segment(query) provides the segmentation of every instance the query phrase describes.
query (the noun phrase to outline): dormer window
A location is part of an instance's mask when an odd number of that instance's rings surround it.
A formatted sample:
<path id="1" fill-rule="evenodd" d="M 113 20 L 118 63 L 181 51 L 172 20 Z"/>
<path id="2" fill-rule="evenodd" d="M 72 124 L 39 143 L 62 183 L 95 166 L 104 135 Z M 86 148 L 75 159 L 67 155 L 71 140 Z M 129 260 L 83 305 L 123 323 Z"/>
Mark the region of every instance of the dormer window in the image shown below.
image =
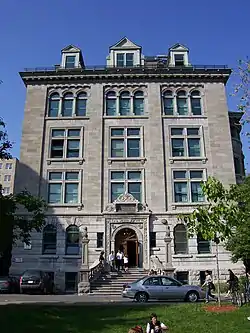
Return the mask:
<path id="1" fill-rule="evenodd" d="M 75 64 L 76 56 L 66 56 L 65 63 L 65 68 L 69 69 L 74 68 L 75 68 Z"/>
<path id="2" fill-rule="evenodd" d="M 117 67 L 133 67 L 134 63 L 134 54 L 132 53 L 117 53 L 116 61 L 117 65 Z"/>
<path id="3" fill-rule="evenodd" d="M 184 66 L 184 54 L 175 54 L 174 56 L 175 66 Z"/>

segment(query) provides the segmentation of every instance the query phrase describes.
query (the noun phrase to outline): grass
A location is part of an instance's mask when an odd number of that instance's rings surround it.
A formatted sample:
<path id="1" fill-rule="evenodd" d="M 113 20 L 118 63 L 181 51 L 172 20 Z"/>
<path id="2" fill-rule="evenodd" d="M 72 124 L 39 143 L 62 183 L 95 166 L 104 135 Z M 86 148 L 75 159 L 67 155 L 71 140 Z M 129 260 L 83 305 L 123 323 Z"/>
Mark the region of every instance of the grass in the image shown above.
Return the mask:
<path id="1" fill-rule="evenodd" d="M 159 319 L 169 326 L 171 333 L 249 333 L 250 329 L 250 321 L 245 317 L 250 316 L 250 307 L 245 306 L 234 312 L 228 313 L 208 313 L 203 310 L 203 304 L 193 304 L 171 305 L 160 304 L 156 305 L 117 305 L 102 304 L 102 305 L 52 306 L 24 305 L 9 305 L 1 306 L 0 311 L 0 333 L 38 333 L 42 332 L 51 333 L 95 333 L 99 332 L 106 333 L 127 333 L 130 328 L 138 325 L 142 325 L 144 329 L 151 312 L 157 312 Z"/>

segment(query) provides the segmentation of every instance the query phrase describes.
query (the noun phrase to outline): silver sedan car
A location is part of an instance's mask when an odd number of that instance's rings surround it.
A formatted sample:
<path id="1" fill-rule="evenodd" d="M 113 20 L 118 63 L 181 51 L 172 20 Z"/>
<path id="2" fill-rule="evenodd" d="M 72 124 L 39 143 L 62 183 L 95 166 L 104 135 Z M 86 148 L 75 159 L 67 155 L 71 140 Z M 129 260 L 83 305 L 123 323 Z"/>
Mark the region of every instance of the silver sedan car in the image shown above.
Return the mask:
<path id="1" fill-rule="evenodd" d="M 134 282 L 127 284 L 123 284 L 123 289 L 122 296 L 128 298 L 134 299 L 139 302 L 146 302 L 150 299 L 165 300 L 180 300 L 192 302 L 196 302 L 200 299 L 205 299 L 205 292 L 200 286 L 190 285 L 185 285 L 174 279 L 168 276 L 148 276 L 140 279 Z"/>

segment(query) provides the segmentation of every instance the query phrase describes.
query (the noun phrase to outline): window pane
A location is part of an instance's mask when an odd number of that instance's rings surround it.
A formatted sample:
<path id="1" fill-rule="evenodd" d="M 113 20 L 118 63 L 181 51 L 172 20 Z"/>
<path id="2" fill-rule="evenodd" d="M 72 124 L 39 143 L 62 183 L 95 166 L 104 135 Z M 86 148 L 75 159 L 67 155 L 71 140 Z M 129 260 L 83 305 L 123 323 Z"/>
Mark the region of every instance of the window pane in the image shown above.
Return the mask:
<path id="1" fill-rule="evenodd" d="M 184 64 L 184 55 L 182 54 L 176 54 L 174 55 L 175 61 L 175 66 L 183 66 Z"/>
<path id="2" fill-rule="evenodd" d="M 141 202 L 141 183 L 128 183 L 128 192 L 134 196 L 137 200 Z"/>
<path id="3" fill-rule="evenodd" d="M 118 53 L 117 56 L 117 66 L 120 67 L 124 67 L 124 53 Z"/>
<path id="4" fill-rule="evenodd" d="M 123 136 L 124 134 L 124 129 L 112 129 L 111 132 L 111 136 Z"/>
<path id="5" fill-rule="evenodd" d="M 57 130 L 52 130 L 52 137 L 64 137 L 65 133 L 65 131 L 63 130 L 59 130 L 55 129 Z"/>
<path id="6" fill-rule="evenodd" d="M 134 95 L 134 97 L 143 97 L 144 95 L 143 91 L 136 91 Z"/>
<path id="7" fill-rule="evenodd" d="M 53 158 L 62 158 L 63 156 L 64 140 L 52 140 L 51 145 L 51 150 L 50 157 Z"/>
<path id="8" fill-rule="evenodd" d="M 48 203 L 61 203 L 62 186 L 62 184 L 49 184 Z"/>
<path id="9" fill-rule="evenodd" d="M 122 139 L 112 139 L 111 142 L 111 157 L 124 157 L 124 140 Z"/>
<path id="10" fill-rule="evenodd" d="M 187 115 L 188 113 L 187 99 L 185 98 L 177 98 L 177 110 L 179 115 Z"/>
<path id="11" fill-rule="evenodd" d="M 186 229 L 184 225 L 178 224 L 174 229 L 174 243 L 175 253 L 178 254 L 183 254 L 187 253 L 188 248 L 187 239 L 187 234 Z"/>
<path id="12" fill-rule="evenodd" d="M 190 136 L 193 135 L 199 135 L 199 130 L 201 129 L 197 128 L 187 128 L 187 133 L 188 137 L 190 134 Z"/>
<path id="13" fill-rule="evenodd" d="M 197 157 L 201 156 L 200 145 L 200 139 L 196 138 L 198 139 L 191 138 L 193 139 L 188 139 L 188 155 L 191 157 Z"/>
<path id="14" fill-rule="evenodd" d="M 77 290 L 77 276 L 78 276 L 77 272 L 66 272 L 65 275 L 65 291 L 71 291 L 76 292 Z M 69 252 L 68 254 L 70 254 Z"/>
<path id="15" fill-rule="evenodd" d="M 127 135 L 130 136 L 136 136 L 140 135 L 140 128 L 128 128 L 127 131 Z"/>
<path id="16" fill-rule="evenodd" d="M 76 115 L 79 116 L 86 116 L 86 106 L 87 100 L 85 99 L 77 99 L 76 106 Z"/>
<path id="17" fill-rule="evenodd" d="M 165 91 L 163 95 L 166 96 L 172 96 L 173 95 L 172 91 L 168 90 L 166 91 Z"/>
<path id="18" fill-rule="evenodd" d="M 67 143 L 67 153 L 66 157 L 69 158 L 74 158 L 79 157 L 79 148 L 80 140 L 68 140 Z"/>
<path id="19" fill-rule="evenodd" d="M 110 116 L 112 116 L 116 115 L 116 99 L 107 99 L 106 102 L 106 114 Z"/>
<path id="20" fill-rule="evenodd" d="M 201 102 L 200 98 L 192 98 L 191 96 L 191 106 L 192 114 L 195 115 L 200 115 L 202 114 L 201 109 Z"/>
<path id="21" fill-rule="evenodd" d="M 129 115 L 130 113 L 130 98 L 120 98 L 120 106 L 119 104 L 120 108 L 120 115 Z"/>
<path id="22" fill-rule="evenodd" d="M 78 183 L 66 183 L 65 186 L 65 203 L 78 203 Z"/>
<path id="23" fill-rule="evenodd" d="M 197 249 L 199 254 L 201 254 L 210 253 L 210 243 L 209 241 L 204 239 L 199 233 L 197 236 Z"/>
<path id="24" fill-rule="evenodd" d="M 184 139 L 172 139 L 172 156 L 175 157 L 185 156 L 184 145 Z"/>
<path id="25" fill-rule="evenodd" d="M 74 68 L 75 66 L 75 56 L 66 56 L 65 67 L 66 68 Z"/>
<path id="26" fill-rule="evenodd" d="M 183 128 L 171 128 L 171 135 L 183 135 Z"/>
<path id="27" fill-rule="evenodd" d="M 124 183 L 112 183 L 111 186 L 111 202 L 112 202 L 119 197 L 119 195 L 123 194 L 124 192 Z"/>
<path id="28" fill-rule="evenodd" d="M 103 232 L 98 232 L 97 235 L 97 248 L 103 248 L 103 244 L 104 234 Z"/>
<path id="29" fill-rule="evenodd" d="M 202 202 L 204 201 L 204 197 L 201 185 L 203 183 L 199 182 L 191 182 L 191 198 L 192 202 Z"/>
<path id="30" fill-rule="evenodd" d="M 68 180 L 78 180 L 79 174 L 78 172 L 66 172 L 66 176 L 65 179 Z"/>
<path id="31" fill-rule="evenodd" d="M 173 103 L 173 99 L 171 98 L 164 98 L 163 102 L 164 104 L 164 114 L 167 115 L 173 115 L 174 109 Z"/>
<path id="32" fill-rule="evenodd" d="M 190 171 L 190 178 L 193 179 L 203 179 L 203 171 L 201 170 L 196 170 L 194 171 Z"/>
<path id="33" fill-rule="evenodd" d="M 128 67 L 132 67 L 133 65 L 133 60 L 134 54 L 132 53 L 127 53 L 126 56 L 126 66 Z"/>
<path id="34" fill-rule="evenodd" d="M 111 171 L 111 179 L 114 180 L 124 180 L 124 172 L 117 171 L 113 171 L 112 173 Z"/>
<path id="35" fill-rule="evenodd" d="M 59 100 L 50 100 L 49 107 L 49 117 L 57 117 L 59 112 Z"/>
<path id="36" fill-rule="evenodd" d="M 133 104 L 134 109 L 134 111 L 133 109 L 135 115 L 143 115 L 144 111 L 144 99 L 142 98 L 134 98 L 134 106 Z"/>
<path id="37" fill-rule="evenodd" d="M 71 137 L 79 137 L 80 135 L 80 130 L 78 129 L 72 129 L 68 130 L 68 136 Z"/>
<path id="38" fill-rule="evenodd" d="M 141 180 L 141 172 L 139 171 L 129 171 L 128 174 L 128 180 Z"/>
<path id="39" fill-rule="evenodd" d="M 175 179 L 186 179 L 186 171 L 175 171 L 173 172 L 174 178 Z"/>
<path id="40" fill-rule="evenodd" d="M 127 156 L 130 157 L 140 157 L 140 139 L 128 139 L 127 142 Z"/>
<path id="41" fill-rule="evenodd" d="M 60 172 L 50 172 L 49 175 L 49 180 L 61 180 L 62 178 L 62 173 Z"/>
<path id="42" fill-rule="evenodd" d="M 174 185 L 175 198 L 175 202 L 186 202 L 188 201 L 187 188 L 187 183 L 181 182 L 175 182 Z"/>
<path id="43" fill-rule="evenodd" d="M 73 110 L 73 100 L 63 100 L 62 116 L 67 117 L 68 117 L 72 116 Z"/>

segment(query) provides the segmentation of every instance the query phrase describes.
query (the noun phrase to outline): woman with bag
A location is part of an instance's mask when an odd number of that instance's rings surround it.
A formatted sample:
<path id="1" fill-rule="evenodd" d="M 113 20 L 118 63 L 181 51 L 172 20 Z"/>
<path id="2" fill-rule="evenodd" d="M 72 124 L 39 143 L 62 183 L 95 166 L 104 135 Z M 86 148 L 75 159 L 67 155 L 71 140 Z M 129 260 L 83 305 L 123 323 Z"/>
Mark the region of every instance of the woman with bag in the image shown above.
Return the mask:
<path id="1" fill-rule="evenodd" d="M 215 290 L 215 288 L 212 278 L 211 273 L 207 270 L 206 269 L 205 274 L 206 276 L 204 284 L 201 286 L 204 287 L 205 285 L 206 289 L 206 303 L 210 302 L 209 301 L 210 296 L 213 300 L 217 301 L 217 297 L 210 292 L 213 290 Z"/>

